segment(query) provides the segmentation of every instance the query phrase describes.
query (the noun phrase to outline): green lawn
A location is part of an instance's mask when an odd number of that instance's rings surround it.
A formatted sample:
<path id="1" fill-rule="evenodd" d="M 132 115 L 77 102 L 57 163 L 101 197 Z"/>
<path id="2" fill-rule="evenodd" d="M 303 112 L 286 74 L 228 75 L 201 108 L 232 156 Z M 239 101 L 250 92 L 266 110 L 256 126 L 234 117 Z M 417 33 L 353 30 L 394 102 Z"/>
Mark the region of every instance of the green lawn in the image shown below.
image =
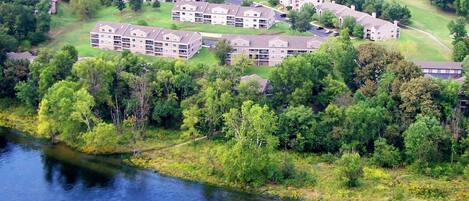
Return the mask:
<path id="1" fill-rule="evenodd" d="M 264 67 L 255 66 L 251 67 L 248 67 L 245 71 L 244 75 L 256 74 L 262 77 L 263 78 L 267 79 L 269 78 L 271 73 L 275 67 Z"/>
<path id="2" fill-rule="evenodd" d="M 353 42 L 357 45 L 367 43 L 375 43 L 382 44 L 391 49 L 399 51 L 406 57 L 406 59 L 414 61 L 419 60 L 429 60 L 442 61 L 451 60 L 451 52 L 449 52 L 444 48 L 436 43 L 426 35 L 420 32 L 408 29 L 403 28 L 401 31 L 401 35 L 400 39 L 396 40 L 391 40 L 379 42 L 373 42 L 366 40 L 356 40 Z"/>
<path id="3" fill-rule="evenodd" d="M 452 41 L 447 25 L 450 21 L 457 18 L 456 14 L 445 12 L 430 4 L 430 0 L 396 0 L 399 4 L 406 5 L 411 10 L 412 16 L 411 20 L 412 22 L 411 26 L 430 33 L 452 50 L 451 40 Z M 414 60 L 435 60 L 440 61 L 451 60 L 451 51 L 443 47 L 430 38 L 429 36 L 417 31 L 402 28 L 401 37 L 398 41 L 391 41 L 379 42 L 391 48 L 399 50 L 407 59 Z"/>
<path id="4" fill-rule="evenodd" d="M 171 10 L 174 4 L 168 3 L 162 3 L 159 9 L 146 5 L 141 12 L 136 13 L 128 9 L 124 10 L 121 14 L 115 7 L 104 7 L 91 19 L 87 21 L 81 21 L 73 14 L 73 10 L 65 3 L 59 4 L 58 14 L 52 17 L 51 30 L 50 35 L 52 40 L 41 46 L 56 50 L 60 49 L 63 45 L 68 44 L 74 45 L 79 52 L 79 56 L 113 55 L 117 55 L 117 52 L 108 51 L 91 48 L 89 42 L 89 32 L 95 25 L 97 21 L 107 21 L 129 23 L 135 24 L 142 19 L 147 22 L 149 26 L 153 26 L 165 28 L 170 28 L 175 24 L 179 29 L 204 32 L 242 34 L 278 34 L 301 35 L 310 35 L 310 33 L 301 33 L 290 30 L 288 24 L 283 22 L 275 24 L 270 30 L 236 28 L 228 26 L 177 22 L 171 21 Z M 190 62 L 198 63 L 215 64 L 217 59 L 205 49 L 202 49 L 199 54 L 190 60 Z M 160 58 L 146 56 L 150 60 L 155 60 Z"/>

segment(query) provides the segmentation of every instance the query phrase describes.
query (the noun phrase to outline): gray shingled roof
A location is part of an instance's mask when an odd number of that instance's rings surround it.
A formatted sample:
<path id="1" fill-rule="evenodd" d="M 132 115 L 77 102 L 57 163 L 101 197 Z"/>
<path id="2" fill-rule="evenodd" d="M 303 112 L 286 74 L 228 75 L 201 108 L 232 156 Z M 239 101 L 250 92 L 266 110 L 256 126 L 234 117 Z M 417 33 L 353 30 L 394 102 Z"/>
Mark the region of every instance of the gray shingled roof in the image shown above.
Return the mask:
<path id="1" fill-rule="evenodd" d="M 268 82 L 268 80 L 261 77 L 256 74 L 250 74 L 252 75 L 242 76 L 240 80 L 242 82 L 249 82 L 254 80 L 255 81 L 259 84 L 260 88 L 260 92 L 263 93 L 267 90 Z"/>
<path id="2" fill-rule="evenodd" d="M 165 34 L 172 33 L 180 37 L 182 39 L 178 42 L 185 43 L 190 42 L 193 38 L 197 37 L 201 37 L 201 34 L 198 32 L 178 30 L 162 29 L 163 28 L 144 26 L 134 25 L 122 23 L 106 22 L 97 22 L 95 26 L 90 32 L 100 33 L 99 27 L 107 25 L 112 27 L 116 29 L 116 35 L 120 35 L 128 37 L 137 37 L 131 35 L 131 31 L 138 29 L 147 33 L 147 39 L 161 40 L 162 42 Z"/>
<path id="3" fill-rule="evenodd" d="M 182 12 L 187 11 L 180 8 L 184 5 L 191 5 L 196 6 L 196 12 L 202 12 L 212 14 L 216 14 L 218 13 L 213 13 L 211 9 L 219 7 L 229 10 L 227 15 L 231 15 L 240 17 L 244 17 L 244 12 L 249 10 L 253 10 L 262 14 L 258 17 L 265 18 L 270 18 L 275 16 L 275 12 L 272 9 L 264 7 L 248 7 L 231 4 L 216 4 L 204 2 L 197 2 L 177 1 L 173 7 L 173 11 L 178 11 Z"/>
<path id="4" fill-rule="evenodd" d="M 11 60 L 27 60 L 31 62 L 34 60 L 35 56 L 31 54 L 32 53 L 25 51 L 27 52 L 8 52 L 7 54 L 7 58 Z"/>
<path id="5" fill-rule="evenodd" d="M 414 63 L 418 66 L 424 69 L 441 69 L 458 70 L 462 70 L 462 62 L 449 62 L 431 61 L 415 61 Z"/>
<path id="6" fill-rule="evenodd" d="M 236 39 L 242 39 L 247 40 L 250 42 L 249 46 L 255 48 L 273 48 L 269 46 L 269 41 L 275 39 L 279 39 L 288 42 L 288 48 L 293 49 L 312 49 L 307 47 L 307 43 L 312 43 L 314 49 L 320 48 L 320 45 L 327 39 L 321 37 L 313 36 L 296 36 L 276 35 L 223 35 L 223 38 L 229 41 Z"/>
<path id="7" fill-rule="evenodd" d="M 364 26 L 369 26 L 378 28 L 384 26 L 393 26 L 395 25 L 391 22 L 377 18 L 372 16 L 367 13 L 354 10 L 344 5 L 339 4 L 335 3 L 328 2 L 321 4 L 317 4 L 316 9 L 326 10 L 331 12 L 338 17 L 342 17 L 349 16 L 356 18 L 357 22 L 363 25 Z"/>

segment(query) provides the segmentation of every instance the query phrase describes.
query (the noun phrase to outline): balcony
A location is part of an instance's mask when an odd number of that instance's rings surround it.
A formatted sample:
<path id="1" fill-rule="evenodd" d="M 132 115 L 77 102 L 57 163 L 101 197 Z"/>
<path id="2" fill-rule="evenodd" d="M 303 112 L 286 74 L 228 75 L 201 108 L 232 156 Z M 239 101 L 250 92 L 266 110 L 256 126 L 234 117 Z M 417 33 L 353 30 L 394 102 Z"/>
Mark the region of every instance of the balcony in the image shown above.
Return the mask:
<path id="1" fill-rule="evenodd" d="M 202 13 L 195 13 L 195 17 L 204 17 Z"/>
<path id="2" fill-rule="evenodd" d="M 163 48 L 155 48 L 155 52 L 163 52 Z"/>
<path id="3" fill-rule="evenodd" d="M 259 50 L 259 54 L 269 54 L 269 50 L 267 49 L 262 49 L 264 50 Z"/>
<path id="4" fill-rule="evenodd" d="M 162 47 L 163 45 L 163 43 L 159 42 L 155 42 L 155 47 Z"/>
<path id="5" fill-rule="evenodd" d="M 243 23 L 235 23 L 235 27 L 243 27 Z"/>
<path id="6" fill-rule="evenodd" d="M 179 45 L 179 49 L 188 49 L 188 45 Z"/>
<path id="7" fill-rule="evenodd" d="M 154 51 L 153 50 L 153 46 L 147 45 L 146 45 L 145 49 L 148 50 Z"/>
<path id="8" fill-rule="evenodd" d="M 99 34 L 91 34 L 91 38 L 99 38 Z"/>
<path id="9" fill-rule="evenodd" d="M 114 38 L 113 36 L 114 40 L 119 40 L 120 41 L 121 40 L 121 36 L 114 36 Z"/>
<path id="10" fill-rule="evenodd" d="M 123 43 L 122 46 L 124 48 L 130 48 L 130 44 L 128 43 Z"/>
<path id="11" fill-rule="evenodd" d="M 179 50 L 179 54 L 182 55 L 186 55 L 189 53 L 185 50 Z"/>
<path id="12" fill-rule="evenodd" d="M 211 23 L 211 20 L 204 19 L 204 21 L 202 22 L 209 24 Z"/>
<path id="13" fill-rule="evenodd" d="M 267 21 L 265 20 L 259 20 L 259 23 L 267 23 Z"/>
<path id="14" fill-rule="evenodd" d="M 118 45 L 118 46 L 122 45 L 120 41 L 114 41 L 114 45 Z"/>
<path id="15" fill-rule="evenodd" d="M 91 43 L 94 44 L 99 44 L 99 39 L 91 39 Z"/>
<path id="16" fill-rule="evenodd" d="M 180 16 L 180 12 L 173 12 L 172 15 L 175 16 Z"/>
<path id="17" fill-rule="evenodd" d="M 145 43 L 147 45 L 153 45 L 153 41 L 149 40 L 146 40 Z"/>
<path id="18" fill-rule="evenodd" d="M 211 19 L 211 15 L 203 15 L 203 18 L 207 19 Z"/>
<path id="19" fill-rule="evenodd" d="M 130 38 L 122 38 L 122 42 L 130 42 Z"/>
<path id="20" fill-rule="evenodd" d="M 243 22 L 243 18 L 237 18 L 236 17 L 235 22 Z"/>

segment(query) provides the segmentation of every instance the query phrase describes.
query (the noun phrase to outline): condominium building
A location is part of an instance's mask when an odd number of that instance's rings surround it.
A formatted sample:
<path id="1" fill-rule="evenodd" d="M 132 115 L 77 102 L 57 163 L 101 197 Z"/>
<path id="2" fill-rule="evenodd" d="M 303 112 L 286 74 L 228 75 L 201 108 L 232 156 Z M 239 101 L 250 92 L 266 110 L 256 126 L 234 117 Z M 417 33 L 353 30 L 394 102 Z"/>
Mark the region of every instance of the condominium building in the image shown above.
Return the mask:
<path id="1" fill-rule="evenodd" d="M 308 4 L 312 4 L 315 6 L 324 2 L 326 0 L 280 0 L 279 3 L 284 9 L 289 8 L 296 11 L 299 11 L 303 5 Z"/>
<path id="2" fill-rule="evenodd" d="M 171 30 L 145 26 L 140 26 L 121 23 L 105 22 L 98 22 L 94 28 L 90 31 L 90 41 L 92 47 L 97 48 L 120 51 L 127 50 L 136 53 L 157 56 L 188 59 L 195 55 L 201 47 L 202 41 L 202 37 L 200 33 L 196 32 L 177 30 Z"/>
<path id="3" fill-rule="evenodd" d="M 318 49 L 325 40 L 324 38 L 309 36 L 284 36 L 262 35 L 224 35 L 223 38 L 229 42 L 233 50 L 227 59 L 227 63 L 230 64 L 233 59 L 236 55 L 245 55 L 252 59 L 255 65 L 262 66 L 274 66 L 281 63 L 286 57 L 303 53 L 311 52 Z"/>
<path id="4" fill-rule="evenodd" d="M 463 73 L 462 62 L 449 62 L 429 61 L 415 61 L 414 63 L 419 67 L 421 68 L 424 75 L 437 78 L 448 79 L 457 79 L 463 77 Z"/>
<path id="5" fill-rule="evenodd" d="M 263 29 L 269 29 L 275 22 L 275 14 L 273 10 L 265 7 L 247 7 L 229 4 L 215 4 L 204 2 L 180 1 L 175 3 L 172 12 L 172 20 L 176 21 L 189 22 L 213 24 L 223 25 L 246 28 Z"/>
<path id="6" fill-rule="evenodd" d="M 343 21 L 346 17 L 351 17 L 355 18 L 357 23 L 362 25 L 364 28 L 364 38 L 372 40 L 379 40 L 398 39 L 400 36 L 400 29 L 398 25 L 398 21 L 391 22 L 377 18 L 375 13 L 369 14 L 364 12 L 360 12 L 355 10 L 355 6 L 348 7 L 344 5 L 338 4 L 334 2 L 325 2 L 316 5 L 316 12 L 320 15 L 328 11 L 333 13 L 338 19 L 341 25 Z"/>

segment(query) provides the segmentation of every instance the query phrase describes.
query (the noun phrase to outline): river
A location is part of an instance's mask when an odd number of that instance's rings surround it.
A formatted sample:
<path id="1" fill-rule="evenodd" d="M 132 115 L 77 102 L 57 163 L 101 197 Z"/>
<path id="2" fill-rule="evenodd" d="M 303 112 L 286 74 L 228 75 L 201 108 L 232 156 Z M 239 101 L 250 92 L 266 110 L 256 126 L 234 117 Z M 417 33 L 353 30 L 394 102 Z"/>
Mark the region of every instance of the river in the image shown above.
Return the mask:
<path id="1" fill-rule="evenodd" d="M 93 201 L 112 201 L 116 200 L 134 201 L 147 200 L 170 201 L 184 200 L 193 201 L 203 201 L 207 200 L 214 201 L 221 200 L 234 201 L 257 200 L 262 201 L 271 199 L 256 195 L 239 192 L 234 190 L 211 186 L 195 182 L 186 181 L 171 177 L 164 176 L 149 170 L 140 169 L 127 166 L 118 158 L 89 155 L 77 152 L 62 144 L 50 145 L 46 142 L 39 141 L 21 133 L 0 127 L 0 201 L 70 201 L 80 200 Z"/>

